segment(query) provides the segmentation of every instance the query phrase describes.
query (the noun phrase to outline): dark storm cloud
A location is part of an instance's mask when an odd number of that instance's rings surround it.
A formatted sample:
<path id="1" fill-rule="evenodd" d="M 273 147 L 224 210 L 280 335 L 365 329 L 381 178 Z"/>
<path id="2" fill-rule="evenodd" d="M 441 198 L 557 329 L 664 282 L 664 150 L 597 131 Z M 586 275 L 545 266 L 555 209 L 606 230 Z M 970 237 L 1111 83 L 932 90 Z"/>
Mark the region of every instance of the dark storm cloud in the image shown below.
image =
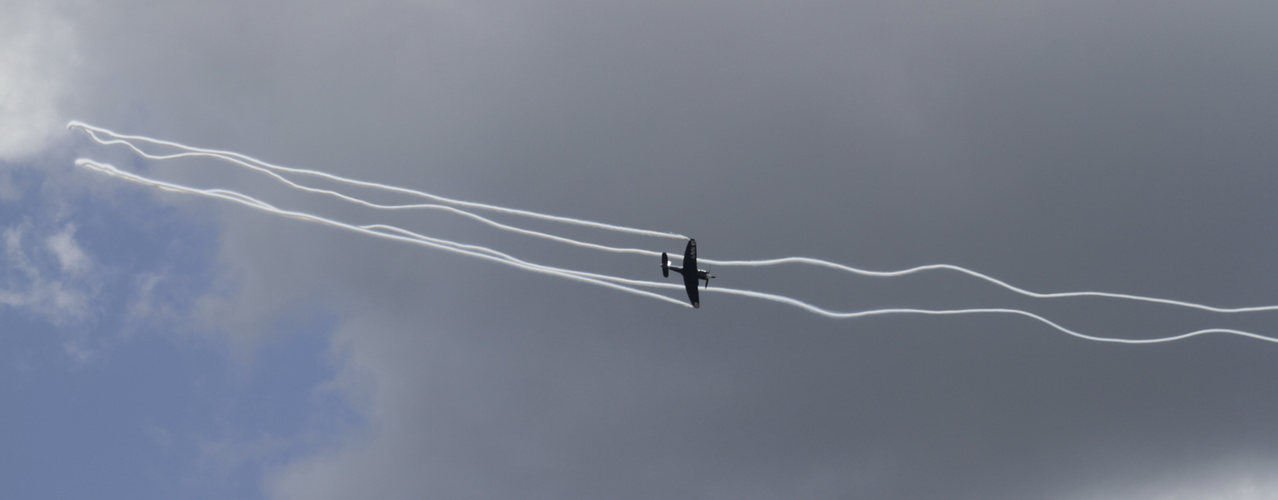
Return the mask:
<path id="1" fill-rule="evenodd" d="M 121 56 L 142 89 L 163 89 L 119 121 L 144 123 L 157 135 L 463 198 L 696 236 L 706 258 L 806 255 L 884 269 L 944 261 L 969 266 L 1040 291 L 1099 289 L 1232 305 L 1274 303 L 1273 171 L 1273 25 L 1278 12 L 1264 4 L 978 2 L 893 4 L 688 2 L 572 2 L 403 5 L 388 3 L 295 8 L 219 5 L 192 28 L 169 33 L 179 49 Z M 212 316 L 246 333 L 277 311 L 319 301 L 344 318 L 333 348 L 349 356 L 339 383 L 366 411 L 372 427 L 348 445 L 281 468 L 269 490 L 283 498 L 413 497 L 518 498 L 787 497 L 832 498 L 1049 498 L 1117 494 L 1156 496 L 1201 486 L 1143 487 L 1172 475 L 1273 483 L 1262 467 L 1276 458 L 1275 402 L 1266 396 L 1278 350 L 1240 338 L 1204 338 L 1168 345 L 1133 347 L 1085 343 L 1016 317 L 821 319 L 784 306 L 707 293 L 702 310 L 687 311 L 554 278 L 226 209 L 222 252 L 238 278 L 234 294 L 207 302 Z M 1217 325 L 1267 331 L 1265 317 L 1231 318 L 1095 300 L 1032 303 L 965 279 L 941 274 L 885 282 L 810 271 L 718 269 L 721 284 L 790 293 L 832 308 L 1028 306 L 1072 328 L 1107 336 L 1157 336 Z M 560 252 L 424 217 L 404 222 L 502 246 L 536 261 L 557 262 Z M 656 261 L 618 259 L 605 264 L 656 273 Z M 126 35 L 101 49 L 147 45 Z M 678 242 L 647 241 L 649 248 L 678 252 Z M 268 189 L 235 176 L 245 189 Z"/>

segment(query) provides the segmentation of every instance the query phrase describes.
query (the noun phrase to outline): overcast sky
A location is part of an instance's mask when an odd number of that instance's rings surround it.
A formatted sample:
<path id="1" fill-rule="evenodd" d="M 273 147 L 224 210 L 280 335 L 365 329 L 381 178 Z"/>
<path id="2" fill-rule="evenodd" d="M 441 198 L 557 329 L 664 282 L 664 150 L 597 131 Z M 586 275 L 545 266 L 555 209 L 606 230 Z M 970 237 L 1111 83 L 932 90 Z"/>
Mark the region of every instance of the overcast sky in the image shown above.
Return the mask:
<path id="1" fill-rule="evenodd" d="M 784 294 L 830 309 L 1006 307 L 1027 309 L 1075 330 L 1108 337 L 1153 338 L 1218 326 L 1278 335 L 1278 313 L 1221 314 L 1097 298 L 1032 300 L 954 272 L 871 279 L 809 267 L 719 268 L 698 310 L 433 249 L 369 237 L 194 196 L 157 191 L 73 166 L 79 156 L 187 186 L 238 190 L 282 206 L 360 224 L 387 223 L 441 238 L 491 247 L 529 261 L 645 280 L 661 280 L 657 258 L 604 254 L 507 233 L 439 212 L 380 213 L 289 190 L 266 177 L 210 160 L 151 162 L 64 128 L 69 120 L 467 200 L 693 236 L 704 259 L 808 256 L 882 271 L 942 262 L 965 266 L 1038 292 L 1093 290 L 1154 296 L 1226 307 L 1278 304 L 1278 239 L 1274 233 L 1278 180 L 1278 5 L 1273 2 L 947 2 L 535 1 L 186 2 L 0 0 L 0 452 L 0 496 L 15 498 L 510 499 L 686 498 L 937 499 L 1278 498 L 1278 345 L 1221 334 L 1140 346 L 1088 342 L 1014 315 L 827 319 L 784 304 L 714 292 L 721 286 Z M 501 221 L 581 239 L 680 254 L 684 242 L 504 217 Z M 389 204 L 412 199 L 354 191 Z"/>

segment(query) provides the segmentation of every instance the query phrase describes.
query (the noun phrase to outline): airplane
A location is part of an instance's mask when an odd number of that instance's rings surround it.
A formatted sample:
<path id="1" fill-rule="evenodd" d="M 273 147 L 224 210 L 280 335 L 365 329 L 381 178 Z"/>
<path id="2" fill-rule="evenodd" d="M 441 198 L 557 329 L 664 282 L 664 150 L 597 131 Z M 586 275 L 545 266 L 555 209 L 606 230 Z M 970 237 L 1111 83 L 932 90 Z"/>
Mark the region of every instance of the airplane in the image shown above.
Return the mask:
<path id="1" fill-rule="evenodd" d="M 663 251 L 662 256 L 662 270 L 663 276 L 668 278 L 671 270 L 682 275 L 689 299 L 694 308 L 699 308 L 699 297 L 698 288 L 699 280 L 705 280 L 708 289 L 710 279 L 716 277 L 709 275 L 708 271 L 696 269 L 696 244 L 695 239 L 690 239 L 687 245 L 683 261 L 683 267 L 670 266 L 668 255 Z"/>

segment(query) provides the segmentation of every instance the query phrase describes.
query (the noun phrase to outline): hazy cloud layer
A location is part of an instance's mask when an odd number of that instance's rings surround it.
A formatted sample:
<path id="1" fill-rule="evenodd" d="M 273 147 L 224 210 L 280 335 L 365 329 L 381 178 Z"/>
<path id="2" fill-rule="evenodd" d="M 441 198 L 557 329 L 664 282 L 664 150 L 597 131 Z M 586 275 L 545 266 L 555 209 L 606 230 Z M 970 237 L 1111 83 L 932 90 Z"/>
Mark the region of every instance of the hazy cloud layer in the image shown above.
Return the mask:
<path id="1" fill-rule="evenodd" d="M 106 126 L 479 201 L 693 235 L 707 258 L 810 255 L 884 270 L 943 261 L 969 266 L 1040 291 L 1100 289 L 1230 305 L 1275 303 L 1272 225 L 1276 118 L 1275 7 L 1258 3 L 899 2 L 890 4 L 693 2 L 217 3 L 151 5 L 123 2 L 75 14 L 80 36 L 93 38 L 94 83 L 79 118 Z M 821 319 L 784 306 L 715 294 L 713 286 L 755 287 L 850 311 L 880 307 L 1029 307 L 1084 332 L 1131 337 L 1164 335 L 1213 326 L 1272 331 L 1272 316 L 1226 317 L 1096 300 L 1031 302 L 952 274 L 875 281 L 805 269 L 723 269 L 696 311 L 482 262 L 219 205 L 218 261 L 227 270 L 197 306 L 199 317 L 245 345 L 268 344 L 290 319 L 323 310 L 337 316 L 331 351 L 339 367 L 325 386 L 339 389 L 368 423 L 282 464 L 262 464 L 265 495 L 277 498 L 1101 498 L 1123 495 L 1251 494 L 1272 486 L 1260 466 L 1278 458 L 1278 404 L 1269 397 L 1276 349 L 1243 339 L 1209 338 L 1146 348 L 1085 343 L 1016 317 Z M 257 175 L 204 162 L 140 166 L 165 179 L 242 190 L 280 204 L 362 223 L 389 221 L 435 235 L 491 246 L 539 262 L 659 279 L 656 259 L 601 256 L 518 238 L 449 217 L 417 213 L 388 215 L 295 194 Z M 78 269 L 74 229 L 62 225 L 36 237 L 14 228 L 14 254 L 28 258 L 36 241 L 61 273 Z M 636 238 L 625 243 L 678 253 L 681 242 Z M 252 464 L 253 447 L 226 452 Z M 607 240 L 613 236 L 573 230 L 572 235 Z M 142 275 L 139 291 L 157 283 Z"/>

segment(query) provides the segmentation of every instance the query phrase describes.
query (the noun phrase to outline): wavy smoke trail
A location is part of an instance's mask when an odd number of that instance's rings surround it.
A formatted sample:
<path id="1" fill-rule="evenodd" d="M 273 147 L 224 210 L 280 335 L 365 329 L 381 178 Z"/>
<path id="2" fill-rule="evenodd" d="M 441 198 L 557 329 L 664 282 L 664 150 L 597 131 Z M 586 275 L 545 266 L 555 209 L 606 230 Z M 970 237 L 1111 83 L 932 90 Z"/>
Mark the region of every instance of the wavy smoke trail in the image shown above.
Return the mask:
<path id="1" fill-rule="evenodd" d="M 382 210 L 428 209 L 445 211 L 473 219 L 499 229 L 600 251 L 655 256 L 660 252 L 644 249 L 615 247 L 587 242 L 504 224 L 448 204 L 639 235 L 685 239 L 683 235 L 621 226 L 478 203 L 455 200 L 411 189 L 346 178 L 318 171 L 274 165 L 239 153 L 192 147 L 173 142 L 133 135 L 126 135 L 72 120 L 67 127 L 82 130 L 94 141 L 103 145 L 123 145 L 144 158 L 162 160 L 190 157 L 205 157 L 224 161 L 262 173 L 295 189 L 330 196 L 365 207 Z M 634 287 L 681 289 L 679 284 L 637 280 L 534 264 L 488 248 L 429 237 L 398 227 L 381 224 L 358 226 L 302 212 L 283 210 L 238 192 L 222 189 L 198 189 L 148 178 L 122 171 L 112 166 L 81 158 L 75 164 L 124 180 L 165 190 L 222 199 L 278 215 L 326 225 L 377 237 L 418 244 L 503 263 L 519 268 L 603 286 L 684 306 L 688 303 Z M 1278 310 L 1278 305 L 1226 308 L 1162 298 L 1094 291 L 1043 293 L 1020 288 L 988 275 L 956 265 L 934 264 L 893 271 L 874 271 L 809 257 L 787 257 L 761 260 L 732 260 L 698 259 L 703 262 L 720 266 L 758 267 L 788 264 L 806 264 L 870 277 L 895 277 L 935 270 L 950 270 L 980 279 L 1021 295 L 1042 299 L 1092 296 L 1154 303 L 1224 313 L 1256 312 Z M 1092 336 L 1073 331 L 1034 313 L 1017 309 L 991 308 L 936 310 L 894 308 L 852 312 L 834 312 L 790 297 L 763 292 L 719 287 L 714 292 L 755 298 L 787 304 L 830 318 L 852 318 L 890 314 L 948 315 L 971 314 L 1011 314 L 1029 317 L 1072 336 L 1093 341 L 1144 344 L 1173 341 L 1211 333 L 1231 334 L 1273 342 L 1278 339 L 1239 330 L 1211 328 L 1168 337 L 1148 339 L 1127 339 Z M 372 188 L 431 199 L 441 203 L 391 205 L 379 204 L 331 190 L 301 185 L 278 172 L 319 177 L 347 185 Z M 177 149 L 182 152 L 166 155 L 148 153 L 131 141 L 138 141 Z"/>

